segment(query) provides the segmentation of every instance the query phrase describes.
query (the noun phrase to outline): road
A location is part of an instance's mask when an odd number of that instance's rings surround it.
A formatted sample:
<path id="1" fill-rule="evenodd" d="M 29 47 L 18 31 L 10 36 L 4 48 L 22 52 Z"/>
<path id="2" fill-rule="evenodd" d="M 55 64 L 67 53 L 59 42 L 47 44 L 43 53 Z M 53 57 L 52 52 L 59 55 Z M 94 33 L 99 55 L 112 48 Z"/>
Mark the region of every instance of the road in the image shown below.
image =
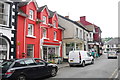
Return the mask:
<path id="1" fill-rule="evenodd" d="M 107 59 L 107 55 L 105 54 L 103 54 L 100 58 L 96 59 L 94 64 L 92 65 L 88 65 L 84 67 L 70 67 L 68 66 L 61 69 L 59 71 L 56 77 L 52 77 L 55 78 L 113 78 L 117 77 L 118 69 L 118 59 Z"/>

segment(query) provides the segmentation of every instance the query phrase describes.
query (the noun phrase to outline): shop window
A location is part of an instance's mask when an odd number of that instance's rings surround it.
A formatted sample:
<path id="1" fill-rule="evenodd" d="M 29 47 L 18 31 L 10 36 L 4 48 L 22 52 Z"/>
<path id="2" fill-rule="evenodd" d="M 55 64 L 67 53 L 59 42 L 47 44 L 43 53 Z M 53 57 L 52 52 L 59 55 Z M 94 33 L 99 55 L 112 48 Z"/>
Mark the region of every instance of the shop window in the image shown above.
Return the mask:
<path id="1" fill-rule="evenodd" d="M 33 56 L 34 54 L 34 45 L 32 44 L 28 44 L 27 47 L 27 57 L 30 58 L 35 57 Z"/>

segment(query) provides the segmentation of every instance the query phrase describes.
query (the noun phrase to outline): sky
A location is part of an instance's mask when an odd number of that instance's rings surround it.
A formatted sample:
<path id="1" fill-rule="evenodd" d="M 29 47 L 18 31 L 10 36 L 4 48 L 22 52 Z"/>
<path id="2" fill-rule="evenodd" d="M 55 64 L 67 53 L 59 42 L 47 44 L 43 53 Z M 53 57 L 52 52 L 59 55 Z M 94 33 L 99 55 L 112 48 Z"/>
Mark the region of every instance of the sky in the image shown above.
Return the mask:
<path id="1" fill-rule="evenodd" d="M 47 5 L 49 10 L 55 11 L 59 14 L 63 16 L 68 16 L 69 14 L 69 18 L 72 20 L 76 21 L 80 20 L 80 16 L 86 16 L 86 20 L 100 27 L 102 31 L 102 38 L 109 37 L 117 37 L 118 35 L 118 3 L 120 0 L 36 0 L 37 3 L 39 7 L 46 5 Z"/>

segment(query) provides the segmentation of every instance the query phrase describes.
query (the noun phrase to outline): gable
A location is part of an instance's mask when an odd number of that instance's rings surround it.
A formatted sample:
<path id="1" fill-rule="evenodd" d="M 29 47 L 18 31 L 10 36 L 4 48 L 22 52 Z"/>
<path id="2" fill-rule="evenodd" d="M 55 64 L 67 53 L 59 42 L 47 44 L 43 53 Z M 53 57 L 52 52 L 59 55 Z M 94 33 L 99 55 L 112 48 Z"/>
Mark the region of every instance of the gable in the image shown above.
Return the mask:
<path id="1" fill-rule="evenodd" d="M 44 8 L 42 12 L 43 12 L 43 15 L 49 15 L 47 8 Z"/>
<path id="2" fill-rule="evenodd" d="M 28 4 L 30 8 L 32 8 L 33 10 L 33 8 L 37 10 L 37 6 L 36 6 L 35 2 L 31 1 L 33 2 L 31 2 Z"/>
<path id="3" fill-rule="evenodd" d="M 55 13 L 54 12 L 53 18 L 56 20 L 58 20 L 58 15 Z"/>

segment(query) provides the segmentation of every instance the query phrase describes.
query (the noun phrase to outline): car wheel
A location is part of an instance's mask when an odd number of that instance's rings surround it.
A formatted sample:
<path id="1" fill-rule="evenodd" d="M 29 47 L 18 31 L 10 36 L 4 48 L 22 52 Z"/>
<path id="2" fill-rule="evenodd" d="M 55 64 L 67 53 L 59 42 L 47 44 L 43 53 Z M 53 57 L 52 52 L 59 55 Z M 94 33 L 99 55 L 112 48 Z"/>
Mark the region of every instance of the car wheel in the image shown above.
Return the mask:
<path id="1" fill-rule="evenodd" d="M 85 67 L 85 61 L 83 61 L 82 64 L 83 67 Z"/>
<path id="2" fill-rule="evenodd" d="M 54 67 L 51 72 L 51 76 L 53 77 L 57 75 L 57 71 Z"/>
<path id="3" fill-rule="evenodd" d="M 17 77 L 17 80 L 27 80 L 25 76 L 23 75 L 21 75 Z"/>
<path id="4" fill-rule="evenodd" d="M 92 59 L 91 64 L 94 64 L 94 60 L 93 61 Z"/>

